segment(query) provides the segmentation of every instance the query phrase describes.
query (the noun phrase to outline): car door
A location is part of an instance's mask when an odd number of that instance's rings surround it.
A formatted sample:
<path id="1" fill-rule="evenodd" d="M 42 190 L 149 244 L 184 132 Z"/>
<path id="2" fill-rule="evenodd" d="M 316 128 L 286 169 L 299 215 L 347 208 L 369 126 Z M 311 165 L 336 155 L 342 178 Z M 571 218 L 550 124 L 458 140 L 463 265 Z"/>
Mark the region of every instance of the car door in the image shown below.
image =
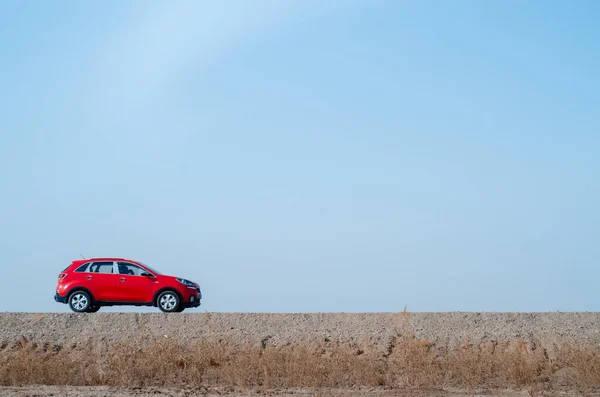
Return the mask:
<path id="1" fill-rule="evenodd" d="M 153 298 L 153 294 L 155 279 L 140 275 L 146 271 L 146 270 L 135 264 L 128 262 L 117 262 L 117 266 L 119 273 L 118 277 L 119 279 L 118 283 L 120 299 L 125 302 L 140 303 L 150 303 Z"/>
<path id="2" fill-rule="evenodd" d="M 118 274 L 115 273 L 115 264 L 111 261 L 102 261 L 100 262 L 91 262 L 87 268 L 81 273 L 82 281 L 82 285 L 86 287 L 92 294 L 95 300 L 100 301 L 115 301 L 117 298 L 117 284 Z"/>

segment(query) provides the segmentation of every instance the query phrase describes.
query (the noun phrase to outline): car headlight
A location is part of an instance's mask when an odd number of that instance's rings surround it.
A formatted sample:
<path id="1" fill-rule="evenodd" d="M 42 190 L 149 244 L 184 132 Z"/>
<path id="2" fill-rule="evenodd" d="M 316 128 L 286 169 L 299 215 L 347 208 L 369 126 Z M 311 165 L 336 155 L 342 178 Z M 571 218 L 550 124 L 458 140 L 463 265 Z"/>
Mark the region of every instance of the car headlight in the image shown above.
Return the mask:
<path id="1" fill-rule="evenodd" d="M 192 282 L 188 280 L 180 278 L 176 278 L 177 281 L 191 288 L 195 288 L 195 284 Z"/>

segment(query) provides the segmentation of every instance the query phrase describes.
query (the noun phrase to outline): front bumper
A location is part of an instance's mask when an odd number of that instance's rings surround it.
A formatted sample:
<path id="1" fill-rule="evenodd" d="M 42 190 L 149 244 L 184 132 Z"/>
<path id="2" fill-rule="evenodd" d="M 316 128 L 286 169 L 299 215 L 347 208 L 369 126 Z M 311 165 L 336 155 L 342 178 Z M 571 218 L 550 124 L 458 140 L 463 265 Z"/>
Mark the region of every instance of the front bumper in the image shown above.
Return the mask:
<path id="1" fill-rule="evenodd" d="M 187 292 L 188 292 L 187 296 L 184 296 L 184 307 L 187 308 L 193 308 L 198 307 L 202 304 L 201 303 L 202 296 L 200 291 L 199 288 L 193 289 L 188 287 Z"/>
<path id="2" fill-rule="evenodd" d="M 58 292 L 56 292 L 54 298 L 55 301 L 57 302 L 66 304 L 67 302 L 67 297 L 63 297 L 58 294 Z"/>

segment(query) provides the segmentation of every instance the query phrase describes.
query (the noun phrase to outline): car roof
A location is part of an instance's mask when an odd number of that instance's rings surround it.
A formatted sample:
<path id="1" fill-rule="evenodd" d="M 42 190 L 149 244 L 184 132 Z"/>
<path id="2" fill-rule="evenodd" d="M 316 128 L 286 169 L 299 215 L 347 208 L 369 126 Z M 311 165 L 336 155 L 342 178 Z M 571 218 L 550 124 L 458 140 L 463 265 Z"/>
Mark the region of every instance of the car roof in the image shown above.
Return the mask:
<path id="1" fill-rule="evenodd" d="M 75 262 L 80 263 L 90 262 L 103 261 L 123 261 L 136 262 L 137 264 L 137 261 L 125 258 L 113 257 L 97 257 L 93 258 L 89 258 L 72 261 L 75 263 Z"/>

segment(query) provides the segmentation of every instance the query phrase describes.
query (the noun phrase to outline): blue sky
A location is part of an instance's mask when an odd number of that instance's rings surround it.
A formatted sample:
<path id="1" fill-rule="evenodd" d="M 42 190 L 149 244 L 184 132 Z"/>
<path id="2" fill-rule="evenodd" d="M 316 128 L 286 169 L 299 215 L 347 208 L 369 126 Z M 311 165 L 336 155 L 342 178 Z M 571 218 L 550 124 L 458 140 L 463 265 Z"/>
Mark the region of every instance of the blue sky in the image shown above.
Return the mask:
<path id="1" fill-rule="evenodd" d="M 0 6 L 0 250 L 0 311 L 68 311 L 52 300 L 58 272 L 78 256 L 125 256 L 201 283 L 205 298 L 202 310 L 267 312 L 400 311 L 407 305 L 410 311 L 591 311 L 600 309 L 597 281 L 600 275 L 600 39 L 600 3 L 593 1 L 336 1 L 112 2 L 3 2 Z"/>

